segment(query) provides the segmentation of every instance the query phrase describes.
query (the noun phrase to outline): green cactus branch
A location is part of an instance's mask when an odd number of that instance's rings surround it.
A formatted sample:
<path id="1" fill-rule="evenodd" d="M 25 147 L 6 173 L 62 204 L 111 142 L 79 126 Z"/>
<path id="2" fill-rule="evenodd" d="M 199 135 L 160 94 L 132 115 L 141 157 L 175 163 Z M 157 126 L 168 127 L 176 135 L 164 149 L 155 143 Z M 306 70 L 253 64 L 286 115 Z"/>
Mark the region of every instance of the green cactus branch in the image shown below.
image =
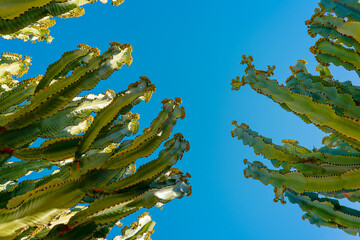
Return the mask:
<path id="1" fill-rule="evenodd" d="M 246 70 L 247 75 L 242 78 L 241 81 L 238 79 L 233 81 L 233 89 L 239 89 L 240 85 L 248 84 L 257 92 L 269 97 L 274 101 L 280 104 L 297 115 L 301 115 L 317 126 L 322 130 L 326 129 L 327 132 L 333 132 L 339 135 L 345 141 L 350 144 L 354 144 L 358 146 L 357 144 L 360 140 L 360 120 L 358 119 L 340 115 L 335 111 L 331 105 L 326 103 L 322 104 L 318 102 L 313 101 L 312 97 L 291 91 L 288 87 L 280 86 L 276 80 L 272 80 L 268 78 L 273 74 L 273 69 L 269 69 L 268 71 L 259 71 L 254 69 L 250 58 L 244 57 L 243 62 L 249 65 Z"/>
<path id="2" fill-rule="evenodd" d="M 310 20 L 306 22 L 310 36 L 314 37 L 318 34 L 322 36 L 311 50 L 316 55 L 316 59 L 323 65 L 328 66 L 331 62 L 337 66 L 342 66 L 348 70 L 355 70 L 359 76 L 360 74 L 359 67 L 359 49 L 360 37 L 358 32 L 360 17 L 360 6 L 357 0 L 352 1 L 322 0 L 320 3 L 320 9 L 316 9 L 314 14 Z M 334 13 L 338 16 L 336 18 L 330 13 Z M 349 20 L 344 20 L 345 17 Z"/>
<path id="3" fill-rule="evenodd" d="M 83 15 L 85 11 L 81 6 L 91 3 L 97 2 L 99 0 L 38 0 L 24 1 L 0 0 L 0 35 L 5 39 L 14 39 L 16 38 L 25 41 L 29 40 L 33 42 L 45 40 L 49 43 L 54 39 L 49 34 L 49 28 L 55 24 L 55 20 L 51 17 L 57 16 L 61 18 L 65 18 L 78 17 Z M 111 0 L 111 5 L 118 6 L 125 0 Z M 100 0 L 100 2 L 105 3 L 108 1 L 106 0 Z"/>
<path id="4" fill-rule="evenodd" d="M 291 203 L 296 203 L 300 206 L 302 210 L 308 213 L 303 217 L 309 219 L 317 218 L 318 223 L 314 223 L 320 225 L 329 224 L 333 224 L 337 227 L 351 234 L 355 235 L 359 232 L 360 222 L 360 212 L 356 210 L 339 205 L 341 204 L 336 200 L 325 198 L 319 198 L 317 194 L 312 193 L 308 193 L 300 194 L 293 191 L 287 191 L 285 195 L 286 195 Z"/>
<path id="5" fill-rule="evenodd" d="M 325 11 L 330 13 L 334 13 L 339 17 L 343 18 L 347 18 L 351 21 L 360 21 L 360 5 L 358 1 L 356 0 L 321 0 L 321 4 L 324 8 Z"/>
<path id="6" fill-rule="evenodd" d="M 347 199 L 353 202 L 360 202 L 360 88 L 349 81 L 341 82 L 334 79 L 328 67 L 332 63 L 336 66 L 341 66 L 348 70 L 353 70 L 360 74 L 359 56 L 360 42 L 360 3 L 356 0 L 321 0 L 319 6 L 310 20 L 306 22 L 310 36 L 314 37 L 318 35 L 322 36 L 310 50 L 320 64 L 316 69 L 320 75 L 313 75 L 306 69 L 306 61 L 300 60 L 290 68 L 292 75 L 285 81 L 286 85 L 279 84 L 277 80 L 270 79 L 275 68 L 269 66 L 267 71 L 256 70 L 251 56 L 243 56 L 242 64 L 246 66 L 246 75 L 232 80 L 232 89 L 237 90 L 247 84 L 255 91 L 270 98 L 286 110 L 293 113 L 307 123 L 312 123 L 324 132 L 330 134 L 322 140 L 323 146 L 311 150 L 299 145 L 296 140 L 283 140 L 283 145 L 277 145 L 269 138 L 260 135 L 244 123 L 240 124 L 234 121 L 235 128 L 231 133 L 245 144 L 253 148 L 255 153 L 269 159 L 276 170 L 271 169 L 261 162 L 244 160 L 246 167 L 244 171 L 245 177 L 256 179 L 266 185 L 271 184 L 274 188 L 275 202 L 280 201 L 285 204 L 285 196 L 289 199 L 291 203 L 298 204 L 306 214 L 302 217 L 312 224 L 340 229 L 349 234 L 356 235 L 360 233 L 360 211 L 343 206 L 335 199 Z"/>
<path id="7" fill-rule="evenodd" d="M 190 175 L 172 167 L 189 149 L 189 144 L 179 132 L 169 140 L 174 126 L 179 118 L 184 118 L 185 114 L 180 98 L 164 99 L 162 109 L 159 114 L 143 132 L 133 139 L 127 139 L 139 131 L 139 115 L 129 112 L 133 107 L 143 101 L 148 102 L 157 88 L 145 77 L 129 85 L 127 89 L 116 94 L 111 89 L 99 95 L 89 94 L 81 97 L 76 96 L 83 91 L 92 89 L 99 81 L 107 78 L 122 66 L 131 64 L 131 46 L 126 44 L 111 43 L 109 50 L 100 55 L 100 50 L 83 45 L 79 45 L 77 50 L 64 53 L 58 61 L 50 65 L 44 75 L 19 82 L 13 79 L 24 74 L 30 63 L 29 58 L 14 54 L 3 53 L 0 63 L 2 88 L 0 92 L 1 105 L 0 113 L 0 239 L 19 239 L 26 237 L 33 239 L 73 239 L 104 238 L 114 225 L 121 219 L 143 208 L 159 207 L 176 198 L 181 198 L 192 193 L 189 181 Z M 131 239 L 138 236 L 150 236 L 153 231 L 154 223 L 149 216 L 141 215 L 138 222 L 123 229 L 120 239 Z M 164 149 L 160 151 L 158 158 L 141 166 L 136 170 L 135 164 L 138 159 L 150 156 L 165 140 Z M 38 179 L 18 182 L 20 178 L 34 171 L 41 171 L 46 168 L 52 169 L 52 173 Z M 32 148 L 31 144 L 38 138 L 44 139 L 40 146 Z M 10 157 L 17 157 L 19 161 L 12 161 Z M 79 203 L 87 203 L 89 206 L 80 206 Z"/>
<path id="8" fill-rule="evenodd" d="M 331 154 L 322 152 L 326 149 L 316 149 L 310 150 L 304 147 L 298 145 L 298 142 L 293 140 L 283 140 L 284 145 L 282 146 L 274 144 L 271 139 L 258 135 L 258 133 L 249 129 L 249 127 L 243 124 L 241 125 L 234 123 L 236 127 L 232 132 L 232 136 L 242 140 L 244 144 L 253 147 L 256 154 L 260 154 L 271 161 L 274 166 L 283 168 L 282 172 L 288 172 L 292 168 L 306 175 L 326 176 L 343 173 L 356 168 L 360 167 L 360 154 L 350 154 L 343 152 L 335 152 Z"/>

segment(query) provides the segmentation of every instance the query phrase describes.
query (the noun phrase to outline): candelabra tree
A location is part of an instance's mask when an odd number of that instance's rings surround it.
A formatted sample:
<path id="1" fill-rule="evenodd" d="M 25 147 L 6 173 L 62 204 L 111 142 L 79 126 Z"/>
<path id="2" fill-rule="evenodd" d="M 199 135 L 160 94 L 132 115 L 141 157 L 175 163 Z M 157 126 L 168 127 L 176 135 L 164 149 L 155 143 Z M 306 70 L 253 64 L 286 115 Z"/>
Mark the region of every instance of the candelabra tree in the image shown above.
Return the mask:
<path id="1" fill-rule="evenodd" d="M 309 149 L 302 146 L 295 140 L 283 140 L 283 145 L 277 145 L 269 138 L 260 135 L 245 124 L 238 124 L 234 121 L 235 128 L 232 132 L 232 136 L 241 139 L 245 145 L 252 147 L 255 153 L 261 155 L 270 160 L 272 164 L 278 170 L 271 170 L 259 161 L 251 162 L 244 160 L 246 167 L 244 171 L 245 177 L 259 180 L 266 185 L 270 184 L 274 186 L 275 200 L 285 203 L 285 196 L 292 203 L 297 203 L 306 214 L 302 217 L 313 224 L 341 229 L 350 234 L 357 235 L 360 231 L 360 211 L 343 206 L 337 199 L 347 199 L 353 202 L 360 202 L 360 88 L 349 81 L 341 82 L 333 79 L 328 67 L 330 63 L 360 74 L 360 35 L 360 3 L 356 0 L 321 0 L 319 9 L 315 9 L 315 13 L 310 20 L 306 22 L 310 36 L 314 37 L 320 35 L 321 37 L 311 49 L 320 64 L 316 69 L 320 75 L 312 75 L 306 68 L 304 60 L 299 60 L 295 66 L 290 67 L 292 74 L 286 81 L 286 86 L 278 84 L 276 80 L 270 79 L 273 74 L 274 67 L 269 66 L 267 71 L 255 70 L 252 57 L 243 56 L 242 64 L 246 65 L 246 74 L 242 79 L 238 77 L 232 81 L 232 90 L 238 90 L 246 84 L 259 93 L 267 96 L 286 110 L 295 114 L 307 123 L 312 123 L 328 135 L 322 140 L 323 146 L 319 148 Z"/>
<path id="2" fill-rule="evenodd" d="M 25 41 L 29 40 L 33 42 L 45 40 L 49 43 L 54 39 L 49 34 L 49 28 L 55 24 L 54 16 L 57 16 L 61 18 L 81 17 L 85 12 L 81 6 L 90 3 L 94 3 L 99 0 L 33 0 L 29 1 L 7 0 L 0 0 L 0 36 L 6 39 L 20 39 Z M 121 4 L 125 0 L 112 0 L 110 4 L 117 6 Z M 100 2 L 105 3 L 108 1 L 106 0 L 100 0 Z"/>
<path id="3" fill-rule="evenodd" d="M 143 208 L 159 207 L 175 198 L 180 198 L 191 193 L 191 188 L 188 181 L 190 175 L 172 167 L 189 148 L 189 144 L 179 132 L 165 143 L 157 158 L 141 166 L 136 171 L 136 159 L 148 157 L 166 140 L 170 137 L 173 127 L 179 118 L 184 118 L 185 114 L 179 98 L 164 100 L 161 112 L 142 133 L 131 139 L 123 140 L 137 133 L 139 128 L 139 115 L 129 111 L 143 100 L 147 103 L 156 87 L 145 77 L 129 85 L 127 89 L 116 94 L 111 90 L 98 95 L 76 96 L 83 91 L 92 89 L 100 80 L 108 78 L 113 72 L 132 62 L 131 46 L 111 42 L 109 50 L 101 54 L 98 49 L 79 44 L 78 49 L 64 53 L 58 61 L 50 65 L 44 75 L 21 81 L 14 80 L 26 72 L 30 63 L 30 58 L 4 52 L 0 59 L 0 205 L 0 239 L 84 239 L 103 238 L 119 220 Z M 149 216 L 142 214 L 138 221 L 123 229 L 122 234 L 114 239 L 148 239 L 153 230 L 154 223 Z M 19 181 L 19 178 L 34 171 L 38 172 L 46 168 L 51 169 L 52 173 L 34 180 Z M 31 146 L 38 138 L 44 139 L 40 146 Z"/>

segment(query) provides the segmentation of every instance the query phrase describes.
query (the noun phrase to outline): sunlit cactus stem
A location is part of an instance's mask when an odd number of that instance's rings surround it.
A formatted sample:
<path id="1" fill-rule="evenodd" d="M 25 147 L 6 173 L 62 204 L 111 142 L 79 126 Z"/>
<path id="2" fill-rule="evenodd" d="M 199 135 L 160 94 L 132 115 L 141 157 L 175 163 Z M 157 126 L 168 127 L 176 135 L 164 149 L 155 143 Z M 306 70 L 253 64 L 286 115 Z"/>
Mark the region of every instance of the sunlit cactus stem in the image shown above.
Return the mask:
<path id="1" fill-rule="evenodd" d="M 99 0 L 37 0 L 29 1 L 7 0 L 0 0 L 0 36 L 6 39 L 20 39 L 24 41 L 29 41 L 33 42 L 46 40 L 49 44 L 54 39 L 48 34 L 50 33 L 49 28 L 56 24 L 53 17 L 57 16 L 61 18 L 81 17 L 85 12 L 83 5 L 96 2 Z M 124 2 L 124 0 L 112 0 L 110 4 L 117 6 Z M 101 3 L 107 3 L 107 0 L 100 0 Z"/>
<path id="2" fill-rule="evenodd" d="M 143 101 L 148 102 L 156 89 L 147 77 L 142 77 L 117 94 L 112 89 L 98 95 L 90 94 L 80 97 L 81 91 L 94 89 L 98 82 L 111 76 L 113 72 L 131 64 L 131 45 L 113 42 L 107 51 L 101 54 L 99 50 L 85 45 L 79 45 L 78 49 L 64 53 L 58 61 L 50 65 L 44 75 L 21 81 L 14 80 L 26 73 L 31 59 L 15 54 L 4 53 L 0 59 L 0 158 L 0 239 L 104 239 L 114 225 L 122 225 L 118 221 L 143 208 L 161 207 L 170 201 L 191 194 L 190 176 L 173 167 L 191 147 L 180 132 L 172 136 L 172 130 L 178 119 L 183 119 L 185 115 L 180 98 L 164 99 L 158 115 L 142 133 L 138 133 L 140 114 L 130 112 L 134 106 Z M 148 215 L 142 214 L 135 223 L 124 228 L 116 239 L 148 239 L 153 232 L 154 223 Z M 50 174 L 34 180 L 19 181 L 20 178 L 34 171 L 39 172 L 47 168 L 51 170 Z M 138 158 L 150 157 L 160 146 L 164 145 L 156 158 L 137 168 L 135 164 Z M 42 139 L 40 147 L 32 145 L 38 138 Z M 15 157 L 20 161 L 11 161 Z"/>

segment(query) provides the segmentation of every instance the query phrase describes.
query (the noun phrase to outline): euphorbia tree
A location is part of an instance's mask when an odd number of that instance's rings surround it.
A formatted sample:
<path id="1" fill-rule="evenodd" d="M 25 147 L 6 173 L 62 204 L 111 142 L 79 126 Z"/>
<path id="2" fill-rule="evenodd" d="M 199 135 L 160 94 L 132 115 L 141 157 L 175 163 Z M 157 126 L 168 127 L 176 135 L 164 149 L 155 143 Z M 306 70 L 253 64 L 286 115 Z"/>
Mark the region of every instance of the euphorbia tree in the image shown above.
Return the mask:
<path id="1" fill-rule="evenodd" d="M 328 68 L 330 63 L 360 74 L 360 35 L 360 3 L 356 0 L 321 0 L 320 9 L 316 9 L 311 19 L 307 22 L 309 34 L 313 37 L 318 35 L 322 36 L 311 49 L 319 63 L 317 70 L 321 75 L 314 76 L 306 69 L 304 60 L 299 60 L 296 65 L 291 67 L 292 75 L 286 81 L 286 86 L 278 84 L 276 80 L 270 79 L 273 74 L 274 67 L 269 67 L 267 71 L 255 70 L 252 57 L 243 56 L 242 64 L 246 65 L 246 75 L 242 78 L 233 79 L 232 84 L 233 90 L 239 90 L 241 86 L 247 84 L 257 92 L 270 98 L 286 110 L 295 114 L 307 123 L 312 123 L 328 135 L 323 140 L 323 146 L 316 149 L 308 149 L 299 145 L 296 140 L 283 140 L 283 145 L 274 144 L 271 139 L 262 136 L 252 130 L 245 124 L 240 125 L 234 122 L 236 127 L 232 132 L 232 136 L 241 139 L 245 145 L 253 147 L 256 154 L 260 154 L 271 161 L 274 167 L 281 170 L 270 170 L 263 164 L 257 161 L 252 163 L 246 160 L 245 176 L 259 180 L 266 185 L 270 184 L 274 186 L 275 200 L 285 203 L 283 193 L 293 203 L 297 204 L 307 213 L 302 217 L 319 226 L 327 226 L 341 229 L 350 234 L 356 235 L 360 230 L 360 211 L 340 205 L 338 199 L 346 198 L 353 202 L 360 202 L 360 88 L 353 85 L 351 81 L 340 82 L 334 79 Z"/>
<path id="2" fill-rule="evenodd" d="M 179 118 L 184 118 L 185 114 L 180 98 L 164 99 L 161 111 L 148 128 L 133 139 L 125 139 L 137 133 L 139 115 L 129 111 L 142 101 L 148 102 L 156 87 L 145 77 L 129 85 L 128 89 L 116 94 L 111 90 L 98 95 L 91 94 L 81 97 L 77 95 L 83 91 L 92 89 L 100 80 L 108 78 L 113 72 L 132 62 L 131 46 L 126 44 L 111 43 L 109 50 L 101 54 L 98 49 L 82 45 L 76 50 L 64 53 L 58 61 L 50 65 L 44 75 L 21 81 L 14 80 L 13 76 L 18 77 L 24 74 L 30 64 L 30 59 L 16 54 L 4 53 L 0 59 L 0 184 L 0 239 L 85 239 L 105 237 L 118 220 L 143 208 L 161 206 L 175 198 L 180 198 L 191 193 L 188 179 L 190 175 L 172 167 L 189 148 L 189 144 L 179 132 L 165 143 L 157 158 L 141 166 L 136 170 L 135 163 L 137 159 L 150 156 L 166 140 L 170 137 L 173 127 Z M 148 216 L 140 215 L 139 222 L 126 227 L 116 239 L 133 239 L 140 236 L 148 238 L 152 231 L 154 223 Z M 55 166 L 52 173 L 35 180 L 18 181 L 21 176 Z M 44 139 L 39 147 L 31 147 L 32 143 L 39 138 Z"/>

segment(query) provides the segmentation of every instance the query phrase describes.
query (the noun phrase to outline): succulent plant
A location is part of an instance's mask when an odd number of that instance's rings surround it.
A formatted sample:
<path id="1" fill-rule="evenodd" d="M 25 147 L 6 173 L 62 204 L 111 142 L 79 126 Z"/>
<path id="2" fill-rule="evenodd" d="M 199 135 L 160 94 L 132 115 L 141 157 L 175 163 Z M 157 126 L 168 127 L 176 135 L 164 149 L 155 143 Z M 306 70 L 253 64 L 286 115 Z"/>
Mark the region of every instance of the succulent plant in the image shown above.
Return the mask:
<path id="1" fill-rule="evenodd" d="M 360 230 L 360 211 L 342 206 L 338 200 L 346 198 L 353 202 L 358 202 L 360 198 L 360 88 L 349 81 L 341 82 L 333 78 L 328 67 L 332 63 L 337 66 L 341 66 L 350 71 L 360 72 L 360 57 L 359 53 L 360 45 L 360 3 L 356 0 L 321 0 L 319 6 L 310 20 L 306 22 L 310 36 L 314 37 L 320 35 L 321 37 L 311 49 L 320 64 L 316 69 L 320 75 L 313 75 L 305 68 L 306 61 L 300 59 L 295 66 L 290 67 L 292 74 L 286 81 L 286 86 L 279 83 L 271 77 L 275 68 L 269 66 L 266 71 L 256 70 L 251 56 L 243 56 L 242 64 L 246 65 L 246 74 L 242 79 L 238 77 L 232 81 L 232 90 L 239 90 L 241 86 L 247 84 L 257 92 L 268 97 L 278 104 L 287 111 L 292 112 L 307 123 L 312 123 L 328 135 L 322 141 L 323 146 L 319 148 L 309 149 L 300 145 L 296 140 L 283 140 L 283 145 L 277 145 L 269 138 L 260 135 L 245 124 L 238 124 L 234 121 L 235 128 L 232 132 L 232 136 L 242 140 L 244 144 L 253 148 L 255 152 L 270 160 L 273 166 L 280 169 L 272 170 L 259 161 L 251 162 L 244 160 L 246 167 L 244 171 L 245 177 L 259 180 L 266 185 L 270 184 L 274 186 L 275 200 L 285 203 L 285 196 L 292 203 L 297 203 L 306 214 L 302 217 L 313 224 L 341 229 L 350 234 L 357 235 Z"/>
<path id="2" fill-rule="evenodd" d="M 112 43 L 109 49 L 101 55 L 98 49 L 79 44 L 78 49 L 64 53 L 60 59 L 48 67 L 44 75 L 21 81 L 14 80 L 26 72 L 30 63 L 30 58 L 4 52 L 0 59 L 0 219 L 0 239 L 80 239 L 103 238 L 119 220 L 143 208 L 159 207 L 175 198 L 180 198 L 191 193 L 191 189 L 188 179 L 191 176 L 171 167 L 189 150 L 189 144 L 180 133 L 175 134 L 170 140 L 166 141 L 171 135 L 173 127 L 179 118 L 184 118 L 185 114 L 180 98 L 165 99 L 160 113 L 141 134 L 137 134 L 139 126 L 139 115 L 129 111 L 142 101 L 148 102 L 156 87 L 145 77 L 129 85 L 128 89 L 116 94 L 111 89 L 99 95 L 90 94 L 83 96 L 78 96 L 82 91 L 92 89 L 100 80 L 108 78 L 113 72 L 132 62 L 131 45 Z M 134 239 L 139 236 L 148 239 L 153 230 L 154 223 L 148 216 L 140 215 L 138 223 L 124 229 L 123 234 L 114 239 Z M 158 157 L 141 166 L 136 170 L 135 162 L 140 158 L 149 157 L 165 140 L 164 149 L 159 152 Z M 52 173 L 35 180 L 18 181 L 20 178 L 34 171 L 38 172 L 46 168 L 51 169 Z M 43 139 L 40 146 L 31 145 L 38 139 Z M 136 138 L 123 140 L 137 133 Z"/>
<path id="3" fill-rule="evenodd" d="M 0 0 L 0 36 L 6 39 L 20 39 L 27 42 L 29 40 L 33 42 L 45 40 L 49 43 L 54 39 L 48 34 L 50 33 L 49 28 L 55 24 L 53 17 L 57 16 L 61 18 L 65 18 L 78 17 L 83 15 L 85 11 L 81 6 L 91 3 L 97 2 L 99 0 L 33 0 L 29 1 L 9 0 Z M 110 4 L 117 6 L 121 4 L 125 0 L 112 0 Z M 107 3 L 107 0 L 100 0 L 101 3 Z"/>

